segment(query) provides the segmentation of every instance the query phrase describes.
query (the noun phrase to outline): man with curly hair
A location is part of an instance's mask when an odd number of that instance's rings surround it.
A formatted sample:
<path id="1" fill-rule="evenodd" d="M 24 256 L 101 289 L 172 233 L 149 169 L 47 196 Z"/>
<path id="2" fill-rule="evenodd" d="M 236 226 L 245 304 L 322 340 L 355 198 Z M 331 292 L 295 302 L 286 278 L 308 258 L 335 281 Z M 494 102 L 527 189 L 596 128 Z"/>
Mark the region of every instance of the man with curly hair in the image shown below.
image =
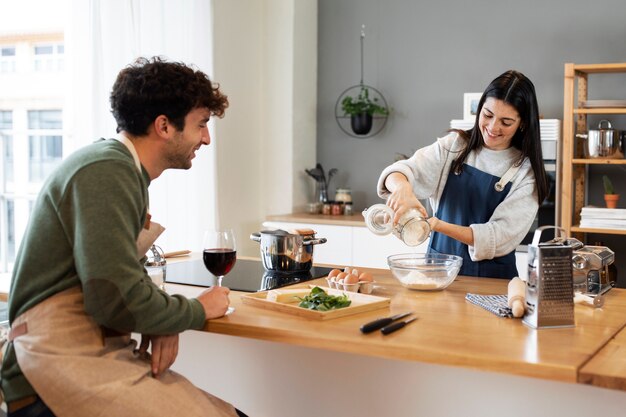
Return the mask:
<path id="1" fill-rule="evenodd" d="M 211 141 L 207 124 L 211 116 L 223 117 L 228 100 L 203 72 L 183 64 L 143 58 L 119 72 L 110 96 L 112 111 L 118 126 L 118 138 L 98 141 L 77 151 L 66 159 L 46 181 L 33 207 L 30 222 L 16 259 L 9 299 L 9 316 L 11 324 L 8 347 L 2 365 L 2 389 L 6 398 L 9 416 L 172 416 L 231 416 L 244 415 L 229 404 L 198 389 L 183 377 L 169 369 L 178 354 L 178 334 L 189 329 L 202 329 L 206 320 L 223 316 L 229 306 L 228 287 L 212 287 L 193 299 L 167 294 L 153 283 L 143 267 L 146 251 L 158 234 L 159 225 L 150 221 L 148 210 L 148 187 L 166 168 L 189 169 L 196 152 Z M 143 335 L 139 349 L 130 337 L 131 331 Z"/>

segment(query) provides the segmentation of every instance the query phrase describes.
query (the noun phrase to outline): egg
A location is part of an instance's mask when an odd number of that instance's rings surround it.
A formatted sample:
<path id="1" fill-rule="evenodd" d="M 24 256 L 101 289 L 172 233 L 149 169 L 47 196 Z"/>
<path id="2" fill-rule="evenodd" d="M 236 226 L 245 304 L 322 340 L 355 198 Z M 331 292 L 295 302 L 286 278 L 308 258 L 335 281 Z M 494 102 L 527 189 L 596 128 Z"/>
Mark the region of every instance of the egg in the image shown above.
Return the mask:
<path id="1" fill-rule="evenodd" d="M 353 274 L 357 276 L 357 278 L 360 274 L 359 271 L 355 268 L 354 268 L 351 270 L 351 274 Z"/>
<path id="2" fill-rule="evenodd" d="M 345 278 L 348 274 L 344 272 L 341 272 L 335 276 L 335 281 L 338 282 L 341 280 L 344 280 Z"/>
<path id="3" fill-rule="evenodd" d="M 359 279 L 359 278 L 357 275 L 353 274 L 348 274 L 344 279 L 344 284 L 354 284 L 358 283 Z"/>
<path id="4" fill-rule="evenodd" d="M 329 272 L 328 277 L 330 279 L 336 276 L 341 273 L 341 270 L 337 269 L 333 269 Z"/>
<path id="5" fill-rule="evenodd" d="M 343 272 L 347 274 L 350 274 L 352 272 L 352 268 L 347 266 L 345 267 Z"/>
<path id="6" fill-rule="evenodd" d="M 362 272 L 359 277 L 359 281 L 372 282 L 373 282 L 373 277 L 370 273 L 366 272 Z"/>

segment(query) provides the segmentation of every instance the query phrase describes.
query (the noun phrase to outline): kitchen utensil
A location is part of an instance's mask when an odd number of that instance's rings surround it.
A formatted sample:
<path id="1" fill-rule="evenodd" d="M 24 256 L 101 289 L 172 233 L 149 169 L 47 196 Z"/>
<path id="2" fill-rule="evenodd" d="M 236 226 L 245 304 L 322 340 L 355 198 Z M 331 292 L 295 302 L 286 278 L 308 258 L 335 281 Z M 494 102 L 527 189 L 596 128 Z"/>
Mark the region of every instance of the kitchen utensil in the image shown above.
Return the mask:
<path id="1" fill-rule="evenodd" d="M 176 251 L 164 253 L 163 257 L 165 258 L 169 258 L 176 257 L 185 256 L 191 253 L 191 251 L 189 250 L 179 250 L 181 251 Z"/>
<path id="2" fill-rule="evenodd" d="M 605 299 L 603 295 L 597 294 L 599 295 L 589 295 L 576 292 L 574 295 L 574 304 L 585 304 L 591 306 L 595 308 L 601 308 L 604 304 Z"/>
<path id="3" fill-rule="evenodd" d="M 575 326 L 574 315 L 573 288 L 573 274 L 572 259 L 573 247 L 566 238 L 556 239 L 548 242 L 540 243 L 541 233 L 547 229 L 557 229 L 564 238 L 565 232 L 562 228 L 554 226 L 543 226 L 536 229 L 532 242 L 528 247 L 528 276 L 525 295 L 526 305 L 526 312 L 522 321 L 527 325 L 534 328 L 559 327 L 571 327 Z"/>
<path id="4" fill-rule="evenodd" d="M 167 262 L 164 255 L 163 250 L 158 246 L 153 244 L 150 248 L 148 257 L 144 265 L 148 274 L 152 280 L 161 290 L 165 291 L 165 287 L 164 283 L 166 279 Z"/>
<path id="5" fill-rule="evenodd" d="M 614 263 L 615 258 L 615 254 L 612 250 L 605 246 L 585 246 L 574 250 L 572 258 L 574 290 L 592 294 L 602 294 L 608 291 L 615 286 L 615 282 L 610 280 L 609 266 Z"/>
<path id="6" fill-rule="evenodd" d="M 523 316 L 525 309 L 524 304 L 525 306 L 524 296 L 525 298 L 525 284 L 519 277 L 515 277 L 508 283 L 507 303 L 511 310 L 514 317 L 518 318 Z"/>
<path id="7" fill-rule="evenodd" d="M 315 238 L 315 232 L 310 229 L 302 229 L 297 233 L 290 233 L 286 231 L 278 229 L 279 230 L 267 230 L 251 234 L 250 239 L 260 243 L 260 252 L 264 268 L 269 271 L 290 272 L 305 272 L 310 270 L 313 263 L 313 253 L 314 245 L 326 243 L 327 238 Z"/>
<path id="8" fill-rule="evenodd" d="M 417 246 L 424 242 L 430 234 L 430 225 L 426 219 L 415 209 L 411 209 L 401 217 L 396 225 L 393 224 L 394 212 L 390 207 L 384 204 L 376 204 L 362 211 L 366 225 L 371 232 L 378 235 L 385 235 L 392 233 L 401 240 L 408 246 Z"/>
<path id="9" fill-rule="evenodd" d="M 387 326 L 382 328 L 380 332 L 384 335 L 387 335 L 400 329 L 404 327 L 408 324 L 416 320 L 417 316 L 412 318 L 405 321 L 396 322 Z"/>
<path id="10" fill-rule="evenodd" d="M 462 265 L 463 261 L 461 257 L 455 255 L 437 254 L 432 253 L 428 254 L 409 253 L 388 256 L 387 261 L 393 275 L 404 286 L 410 289 L 423 290 L 441 290 L 445 288 L 453 282 L 457 276 Z"/>
<path id="11" fill-rule="evenodd" d="M 406 312 L 389 317 L 378 319 L 367 323 L 361 326 L 360 331 L 366 334 L 382 328 L 390 324 L 395 321 L 405 317 L 413 313 L 411 312 Z"/>
<path id="12" fill-rule="evenodd" d="M 610 121 L 604 119 L 599 122 L 597 130 L 589 129 L 587 134 L 576 134 L 576 138 L 581 138 L 585 140 L 584 153 L 586 158 L 622 158 L 620 139 L 620 131 L 612 128 Z"/>

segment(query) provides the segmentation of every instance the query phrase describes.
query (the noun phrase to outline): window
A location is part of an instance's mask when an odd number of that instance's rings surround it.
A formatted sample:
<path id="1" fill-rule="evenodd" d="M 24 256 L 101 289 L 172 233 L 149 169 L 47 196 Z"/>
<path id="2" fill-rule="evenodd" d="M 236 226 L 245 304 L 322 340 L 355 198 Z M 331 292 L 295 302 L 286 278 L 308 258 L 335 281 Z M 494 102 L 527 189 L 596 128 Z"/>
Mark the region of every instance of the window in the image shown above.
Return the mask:
<path id="1" fill-rule="evenodd" d="M 11 132 L 13 127 L 12 112 L 10 111 L 0 111 L 0 160 L 1 164 L 4 168 L 0 174 L 0 179 L 7 182 L 12 182 L 14 177 L 13 175 L 14 171 L 13 137 Z"/>
<path id="2" fill-rule="evenodd" d="M 51 43 L 49 44 L 40 44 L 34 46 L 34 68 L 36 72 L 49 71 L 62 71 L 64 68 L 64 43 Z"/>
<path id="3" fill-rule="evenodd" d="M 0 73 L 10 73 L 15 72 L 16 68 L 16 60 L 15 56 L 16 54 L 16 50 L 15 46 L 2 46 L 0 49 Z"/>
<path id="4" fill-rule="evenodd" d="M 62 112 L 59 110 L 36 110 L 32 111 L 28 111 L 28 125 L 29 133 L 28 137 L 29 145 L 29 182 L 42 182 L 61 161 L 63 153 L 62 126 Z"/>
<path id="5" fill-rule="evenodd" d="M 7 232 L 7 259 L 15 259 L 15 227 L 14 204 L 14 200 L 6 200 L 6 204 Z"/>

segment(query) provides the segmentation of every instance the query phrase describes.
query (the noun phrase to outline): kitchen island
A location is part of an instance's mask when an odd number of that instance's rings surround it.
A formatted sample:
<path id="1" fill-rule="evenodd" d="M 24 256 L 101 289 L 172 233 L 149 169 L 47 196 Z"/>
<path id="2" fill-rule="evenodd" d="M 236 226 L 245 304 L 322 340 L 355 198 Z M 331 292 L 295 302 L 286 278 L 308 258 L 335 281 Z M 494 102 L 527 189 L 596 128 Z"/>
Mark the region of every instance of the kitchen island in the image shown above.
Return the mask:
<path id="1" fill-rule="evenodd" d="M 243 304 L 240 293 L 231 292 L 231 301 L 236 310 L 232 315 L 207 322 L 204 332 L 185 332 L 181 340 L 181 352 L 174 368 L 188 376 L 198 385 L 234 403 L 252 416 L 296 416 L 339 415 L 352 416 L 475 415 L 585 415 L 605 412 L 619 416 L 626 408 L 626 392 L 589 386 L 593 378 L 581 378 L 581 369 L 601 351 L 626 326 L 626 290 L 613 289 L 607 295 L 603 309 L 576 305 L 576 327 L 536 330 L 525 326 L 520 320 L 501 318 L 466 301 L 467 292 L 482 294 L 505 294 L 507 280 L 460 277 L 444 291 L 432 292 L 411 291 L 400 286 L 388 270 L 369 269 L 377 283 L 373 294 L 391 298 L 390 308 L 324 321 L 315 321 Z M 398 332 L 385 336 L 378 332 L 364 335 L 358 330 L 361 325 L 376 318 L 412 310 L 419 319 Z M 168 291 L 192 296 L 201 289 L 168 284 Z M 325 286 L 325 279 L 312 282 Z"/>

